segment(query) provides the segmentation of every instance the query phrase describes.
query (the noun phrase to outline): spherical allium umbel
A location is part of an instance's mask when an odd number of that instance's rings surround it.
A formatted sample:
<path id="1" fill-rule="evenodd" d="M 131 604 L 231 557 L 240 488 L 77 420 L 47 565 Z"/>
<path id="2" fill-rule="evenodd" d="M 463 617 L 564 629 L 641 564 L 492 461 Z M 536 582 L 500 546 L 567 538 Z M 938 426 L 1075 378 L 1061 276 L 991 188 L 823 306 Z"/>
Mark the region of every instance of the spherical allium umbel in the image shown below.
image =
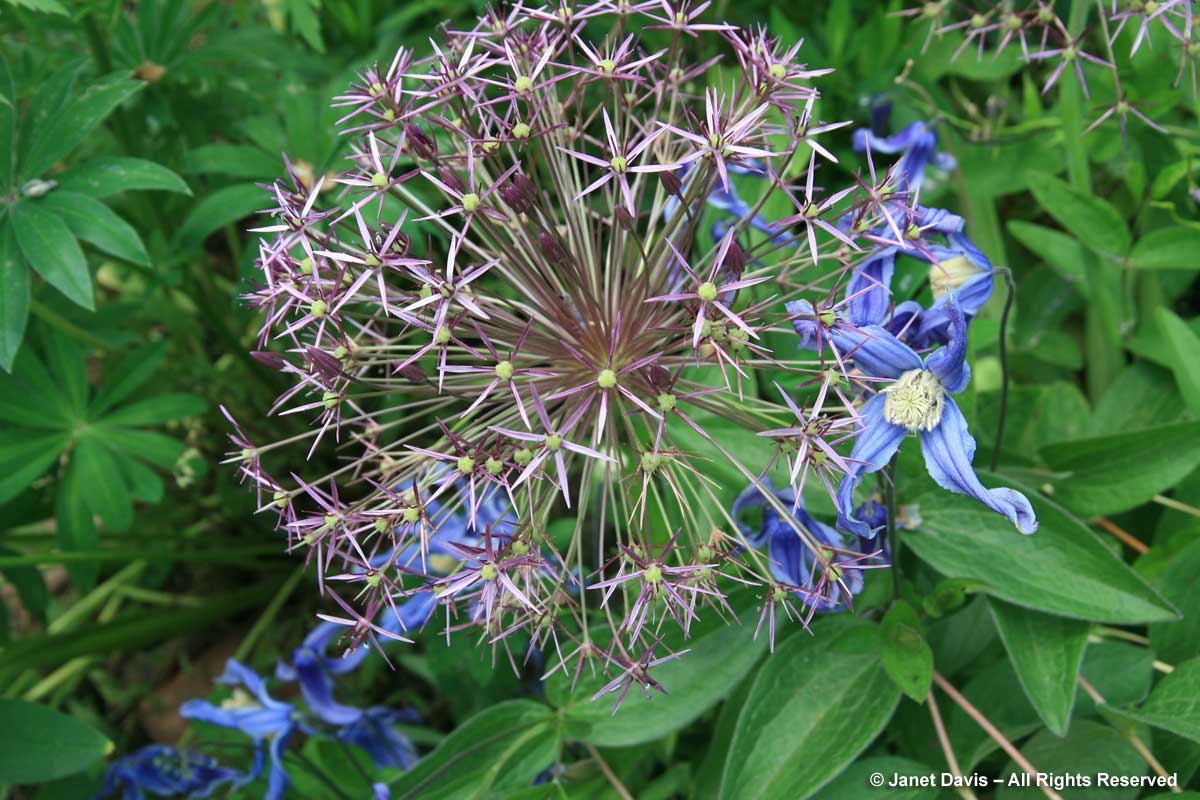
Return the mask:
<path id="1" fill-rule="evenodd" d="M 234 456 L 295 548 L 307 551 L 355 644 L 402 635 L 440 613 L 449 632 L 474 627 L 487 644 L 552 649 L 546 661 L 578 670 L 589 660 L 612 676 L 633 675 L 643 690 L 656 685 L 645 671 L 662 660 L 667 626 L 689 627 L 701 614 L 731 615 L 726 593 L 756 586 L 765 610 L 790 592 L 808 611 L 847 604 L 880 552 L 827 528 L 813 530 L 799 504 L 807 480 L 838 502 L 837 481 L 858 479 L 847 452 L 862 429 L 858 408 L 886 379 L 854 370 L 847 353 L 807 352 L 796 345 L 797 326 L 833 323 L 832 298 L 858 277 L 853 303 L 888 286 L 857 274 L 879 251 L 924 245 L 902 237 L 926 211 L 912 202 L 894 170 L 831 189 L 814 186 L 813 175 L 833 157 L 818 137 L 839 127 L 814 120 L 822 73 L 799 62 L 799 45 L 703 19 L 706 5 L 619 1 L 489 13 L 470 31 L 447 31 L 424 57 L 402 48 L 388 67 L 368 69 L 336 102 L 353 149 L 335 191 L 297 179 L 271 186 L 274 239 L 260 248 L 261 285 L 247 297 L 264 314 L 260 350 L 273 343 L 287 358 L 259 358 L 296 380 L 271 410 L 308 415 L 315 427 L 304 439 L 311 465 L 320 447 L 338 467 L 324 476 L 301 478 L 293 461 L 288 481 L 267 474 L 262 460 L 285 443 L 256 447 L 238 430 Z M 776 528 L 793 538 L 804 569 L 781 566 L 735 520 L 712 475 L 732 471 L 757 488 Z M 760 213 L 776 195 L 801 215 L 769 224 Z M 758 457 L 729 437 L 737 430 L 776 453 Z M 595 645 L 591 632 L 599 622 L 613 628 L 611 644 Z M 739 179 L 760 193 L 752 205 L 737 198 Z M 770 486 L 768 472 L 791 486 L 786 500 Z M 721 60 L 695 61 L 698 40 Z M 725 214 L 710 233 L 713 210 Z"/>

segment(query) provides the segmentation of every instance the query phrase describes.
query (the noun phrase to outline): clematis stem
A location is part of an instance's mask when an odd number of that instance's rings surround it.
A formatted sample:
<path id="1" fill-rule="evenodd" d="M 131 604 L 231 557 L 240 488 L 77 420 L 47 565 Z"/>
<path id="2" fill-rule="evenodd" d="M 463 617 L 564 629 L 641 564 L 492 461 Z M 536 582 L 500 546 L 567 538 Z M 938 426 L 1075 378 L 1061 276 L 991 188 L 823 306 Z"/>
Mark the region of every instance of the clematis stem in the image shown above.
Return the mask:
<path id="1" fill-rule="evenodd" d="M 946 731 L 934 693 L 930 692 L 927 698 L 927 703 L 932 721 L 949 768 L 953 775 L 961 779 L 962 773 Z M 966 800 L 977 800 L 973 790 L 963 784 L 957 787 L 958 794 Z"/>
<path id="2" fill-rule="evenodd" d="M 585 745 L 587 752 L 608 781 L 616 793 L 624 800 L 633 800 L 633 797 L 628 790 L 593 745 L 589 743 Z"/>
<path id="3" fill-rule="evenodd" d="M 1155 757 L 1143 741 L 1133 730 L 1124 729 L 1118 731 L 1123 735 L 1157 775 L 1163 778 L 1169 778 L 1169 775 L 1163 766 Z M 1097 705 L 1104 705 L 1108 703 L 1102 694 L 1080 674 L 1077 678 L 1078 683 Z M 1177 794 L 1183 793 L 1179 786 L 1170 786 L 1171 792 Z"/>

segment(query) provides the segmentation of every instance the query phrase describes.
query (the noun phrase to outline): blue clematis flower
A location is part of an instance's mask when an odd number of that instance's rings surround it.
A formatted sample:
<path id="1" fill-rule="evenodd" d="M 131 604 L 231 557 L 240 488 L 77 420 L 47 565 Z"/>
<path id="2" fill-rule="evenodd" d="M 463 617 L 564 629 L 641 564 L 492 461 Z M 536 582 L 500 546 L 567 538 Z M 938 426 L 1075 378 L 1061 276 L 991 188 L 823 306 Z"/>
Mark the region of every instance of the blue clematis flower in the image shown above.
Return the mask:
<path id="1" fill-rule="evenodd" d="M 95 800 L 108 797 L 121 790 L 124 800 L 143 800 L 146 796 L 203 798 L 208 797 L 218 788 L 226 784 L 241 786 L 247 781 L 238 771 L 220 766 L 213 758 L 196 753 L 179 751 L 166 745 L 150 745 L 112 762 L 106 770 L 102 787 Z"/>
<path id="2" fill-rule="evenodd" d="M 346 674 L 358 668 L 369 652 L 368 648 L 362 647 L 338 657 L 328 655 L 326 651 L 333 640 L 345 630 L 344 626 L 333 622 L 322 622 L 307 636 L 293 654 L 292 663 L 279 662 L 276 667 L 276 678 L 286 681 L 299 681 L 301 690 L 310 709 L 322 720 L 333 725 L 346 725 L 357 721 L 364 714 L 360 709 L 338 704 L 333 698 L 334 676 Z"/>
<path id="3" fill-rule="evenodd" d="M 814 582 L 821 577 L 816 570 L 814 554 L 791 526 L 767 501 L 758 487 L 750 484 L 734 501 L 731 514 L 748 543 L 757 550 L 766 544 L 772 575 L 781 583 L 805 589 L 815 588 Z M 812 517 L 806 510 L 802 502 L 798 504 L 793 489 L 776 490 L 769 479 L 763 479 L 764 488 L 786 506 L 795 520 L 822 545 L 831 548 L 829 552 L 849 550 L 852 545 L 842 533 Z M 815 611 L 826 613 L 844 610 L 847 601 L 842 586 L 853 596 L 861 591 L 864 583 L 862 573 L 856 569 L 843 569 L 838 571 L 842 585 L 833 584 L 818 596 L 796 592 L 796 596 Z M 756 530 L 742 519 L 747 512 L 760 509 L 762 516 L 761 527 Z"/>
<path id="4" fill-rule="evenodd" d="M 403 723 L 415 723 L 420 721 L 419 715 L 413 710 L 398 710 L 378 706 L 365 709 L 356 721 L 342 728 L 337 734 L 338 739 L 361 748 L 370 756 L 378 767 L 406 770 L 410 769 L 417 761 L 416 749 L 410 740 L 395 730 L 394 726 Z"/>
<path id="5" fill-rule="evenodd" d="M 252 739 L 256 748 L 254 765 L 247 780 L 257 778 L 263 767 L 263 745 L 268 744 L 270 763 L 267 792 L 263 800 L 279 800 L 290 784 L 290 779 L 283 767 L 283 756 L 290 738 L 300 727 L 299 717 L 292 705 L 274 699 L 268 693 L 263 678 L 248 667 L 231 658 L 218 682 L 244 689 L 249 694 L 241 697 L 237 694 L 219 707 L 204 700 L 189 700 L 180 707 L 180 716 L 239 731 Z"/>
<path id="6" fill-rule="evenodd" d="M 918 433 L 929 474 L 944 489 L 973 497 L 987 507 L 1008 517 L 1022 533 L 1031 534 L 1037 530 L 1037 521 L 1029 501 L 1020 493 L 1008 488 L 988 489 L 981 484 L 972 465 L 976 444 L 952 395 L 962 391 L 969 382 L 970 370 L 966 360 L 968 323 L 952 297 L 945 305 L 949 331 L 949 343 L 923 358 L 881 326 L 866 326 L 856 332 L 843 334 L 850 340 L 855 366 L 868 378 L 885 379 L 893 382 L 868 400 L 860 412 L 864 429 L 857 437 L 848 462 L 851 468 L 839 486 L 839 528 L 855 535 L 869 537 L 875 533 L 867 522 L 854 515 L 853 494 L 863 475 L 876 472 L 888 463 L 908 433 Z"/>
<path id="7" fill-rule="evenodd" d="M 927 165 L 932 161 L 939 169 L 952 170 L 955 166 L 954 158 L 937 151 L 937 135 L 933 126 L 923 121 L 916 121 L 892 136 L 883 137 L 866 128 L 855 130 L 852 134 L 852 145 L 857 152 L 863 152 L 869 148 L 871 152 L 889 154 L 902 153 L 897 170 L 900 191 L 917 191 L 923 182 Z"/>

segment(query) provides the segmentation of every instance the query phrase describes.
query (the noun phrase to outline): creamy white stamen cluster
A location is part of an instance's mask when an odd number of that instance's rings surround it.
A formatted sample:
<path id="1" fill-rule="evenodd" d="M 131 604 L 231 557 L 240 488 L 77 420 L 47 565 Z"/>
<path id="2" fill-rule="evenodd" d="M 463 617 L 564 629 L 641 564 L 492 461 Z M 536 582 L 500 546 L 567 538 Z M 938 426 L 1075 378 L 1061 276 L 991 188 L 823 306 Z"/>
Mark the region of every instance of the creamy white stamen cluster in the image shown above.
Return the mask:
<path id="1" fill-rule="evenodd" d="M 913 432 L 933 430 L 941 420 L 944 406 L 945 388 L 936 375 L 926 369 L 914 369 L 903 373 L 895 383 L 883 390 L 886 395 L 884 407 L 884 418 L 890 423 L 902 426 Z"/>

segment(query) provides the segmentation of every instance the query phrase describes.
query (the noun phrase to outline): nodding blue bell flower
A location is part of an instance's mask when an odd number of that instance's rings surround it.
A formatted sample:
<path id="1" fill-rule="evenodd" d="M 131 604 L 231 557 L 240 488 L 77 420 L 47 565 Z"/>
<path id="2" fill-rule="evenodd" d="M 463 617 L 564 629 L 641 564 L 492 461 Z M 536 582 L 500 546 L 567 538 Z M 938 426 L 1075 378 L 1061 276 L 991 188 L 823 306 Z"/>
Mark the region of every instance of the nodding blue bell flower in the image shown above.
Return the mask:
<path id="1" fill-rule="evenodd" d="M 949 491 L 971 496 L 990 509 L 1008 517 L 1022 534 L 1033 534 L 1037 529 L 1037 520 L 1027 497 L 1009 488 L 987 489 L 981 484 L 972 465 L 976 443 L 967 429 L 967 422 L 952 396 L 965 389 L 971 376 L 967 360 L 967 321 L 952 296 L 944 306 L 948 317 L 949 343 L 923 358 L 881 326 L 864 326 L 853 343 L 855 366 L 868 378 L 891 380 L 890 384 L 871 397 L 860 410 L 861 430 L 847 463 L 852 467 L 839 485 L 839 529 L 866 538 L 875 534 L 868 522 L 856 516 L 853 495 L 863 476 L 885 467 L 909 433 L 918 433 L 928 472 L 938 484 Z"/>
<path id="2" fill-rule="evenodd" d="M 177 797 L 202 798 L 211 796 L 214 791 L 224 785 L 240 786 L 247 782 L 243 775 L 236 770 L 220 766 L 213 758 L 193 752 L 181 752 L 172 747 L 159 744 L 144 747 L 111 763 L 106 770 L 103 784 L 95 800 L 110 797 L 120 790 L 123 800 L 142 800 L 148 795 L 154 797 Z"/>
<path id="3" fill-rule="evenodd" d="M 365 709 L 356 721 L 342 728 L 337 734 L 338 739 L 361 748 L 372 758 L 378 768 L 409 770 L 417 761 L 416 749 L 409 739 L 395 730 L 394 726 L 403 723 L 416 723 L 420 721 L 419 715 L 413 710 L 398 710 L 378 706 Z"/>
<path id="4" fill-rule="evenodd" d="M 279 800 L 290 784 L 290 779 L 284 769 L 283 756 L 290 738 L 300 727 L 299 716 L 292 705 L 274 699 L 268 693 L 263 678 L 248 667 L 231 658 L 218 682 L 237 687 L 234 696 L 219 706 L 204 700 L 189 700 L 180 707 L 180 713 L 183 717 L 238 731 L 251 738 L 255 746 L 255 763 L 247 779 L 252 780 L 258 777 L 263 767 L 263 744 L 267 745 L 270 762 L 267 791 L 263 800 Z"/>
<path id="5" fill-rule="evenodd" d="M 776 490 L 770 479 L 763 479 L 761 488 L 751 484 L 736 498 L 730 513 L 750 546 L 759 549 L 766 544 L 771 573 L 780 583 L 810 591 L 795 593 L 796 597 L 816 611 L 824 613 L 840 611 L 845 608 L 850 598 L 862 590 L 864 579 L 858 568 L 857 545 L 841 533 L 811 516 L 792 489 Z M 824 550 L 824 554 L 833 564 L 832 570 L 838 580 L 827 580 L 819 568 L 813 551 L 793 528 L 767 501 L 763 494 L 764 490 L 772 494 L 786 507 L 793 518 Z M 762 517 L 761 527 L 756 530 L 741 518 L 747 511 L 761 509 Z"/>
<path id="6" fill-rule="evenodd" d="M 912 192 L 919 189 L 924 180 L 927 166 L 931 161 L 940 169 L 949 171 L 955 168 L 954 159 L 948 155 L 937 152 L 937 135 L 933 126 L 923 121 L 916 121 L 892 136 L 880 136 L 866 128 L 855 130 L 852 134 L 852 145 L 857 152 L 869 150 L 874 153 L 902 154 L 898 164 L 899 190 Z"/>
<path id="7" fill-rule="evenodd" d="M 344 625 L 326 621 L 319 624 L 293 653 L 292 663 L 278 662 L 276 668 L 275 677 L 284 681 L 299 681 L 301 690 L 310 709 L 322 720 L 333 725 L 346 725 L 357 721 L 364 713 L 360 709 L 339 704 L 333 699 L 334 676 L 346 674 L 358 668 L 369 652 L 368 648 L 360 647 L 341 656 L 328 656 L 327 651 L 332 641 L 345 630 Z"/>

